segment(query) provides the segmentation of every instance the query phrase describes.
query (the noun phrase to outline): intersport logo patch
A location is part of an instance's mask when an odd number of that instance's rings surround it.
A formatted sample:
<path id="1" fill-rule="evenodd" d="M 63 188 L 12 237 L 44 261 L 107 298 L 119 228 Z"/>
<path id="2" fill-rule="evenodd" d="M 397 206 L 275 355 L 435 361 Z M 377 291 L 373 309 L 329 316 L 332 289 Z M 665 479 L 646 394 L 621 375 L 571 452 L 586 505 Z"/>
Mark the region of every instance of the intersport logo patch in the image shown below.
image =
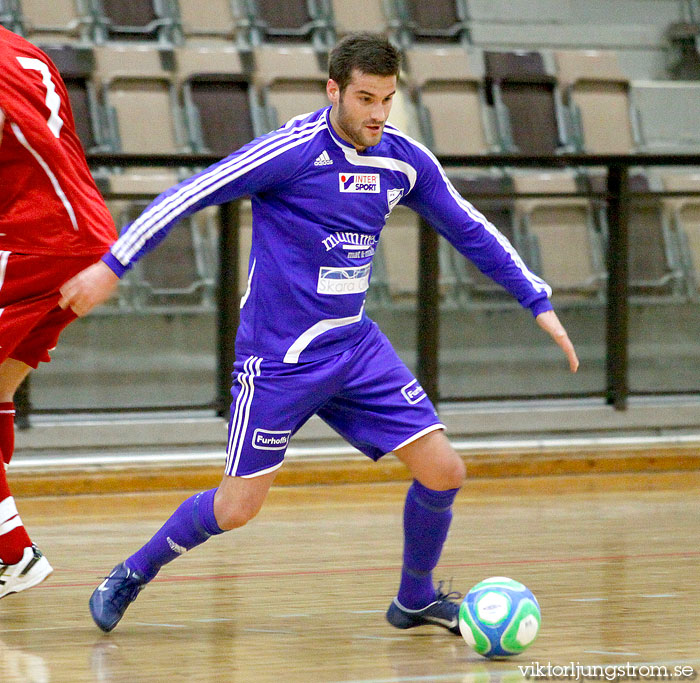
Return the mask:
<path id="1" fill-rule="evenodd" d="M 339 188 L 341 193 L 380 193 L 380 174 L 357 174 L 339 173 Z"/>

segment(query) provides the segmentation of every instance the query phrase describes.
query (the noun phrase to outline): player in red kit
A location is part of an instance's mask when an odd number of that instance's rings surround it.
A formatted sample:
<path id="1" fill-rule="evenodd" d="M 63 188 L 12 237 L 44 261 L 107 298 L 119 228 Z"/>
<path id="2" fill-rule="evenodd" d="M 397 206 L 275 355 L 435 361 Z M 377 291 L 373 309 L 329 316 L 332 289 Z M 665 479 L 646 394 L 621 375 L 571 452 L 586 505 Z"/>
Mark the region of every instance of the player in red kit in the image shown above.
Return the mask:
<path id="1" fill-rule="evenodd" d="M 6 479 L 6 468 L 14 452 L 14 393 L 31 369 L 50 360 L 49 352 L 55 347 L 60 333 L 76 316 L 70 309 L 62 310 L 58 305 L 59 289 L 64 282 L 101 257 L 117 237 L 114 224 L 90 173 L 76 131 L 66 88 L 55 66 L 41 50 L 24 39 L 0 26 L 0 452 L 4 466 L 0 466 L 0 597 L 32 587 L 47 577 L 53 570 L 47 560 L 31 541 L 21 521 Z"/>

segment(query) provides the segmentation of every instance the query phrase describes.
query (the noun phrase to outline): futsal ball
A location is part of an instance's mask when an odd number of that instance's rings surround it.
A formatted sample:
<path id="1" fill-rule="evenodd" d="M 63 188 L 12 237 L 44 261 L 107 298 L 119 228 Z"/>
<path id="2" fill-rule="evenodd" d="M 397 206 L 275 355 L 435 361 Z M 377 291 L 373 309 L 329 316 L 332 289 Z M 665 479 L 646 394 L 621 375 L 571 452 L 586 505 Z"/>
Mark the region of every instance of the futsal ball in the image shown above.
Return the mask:
<path id="1" fill-rule="evenodd" d="M 503 658 L 520 654 L 534 642 L 539 630 L 541 615 L 539 605 L 534 595 L 525 585 L 506 577 L 493 577 L 481 581 L 468 592 L 460 606 L 459 615 L 459 624 L 461 633 L 465 641 L 479 654 L 487 658 Z"/>

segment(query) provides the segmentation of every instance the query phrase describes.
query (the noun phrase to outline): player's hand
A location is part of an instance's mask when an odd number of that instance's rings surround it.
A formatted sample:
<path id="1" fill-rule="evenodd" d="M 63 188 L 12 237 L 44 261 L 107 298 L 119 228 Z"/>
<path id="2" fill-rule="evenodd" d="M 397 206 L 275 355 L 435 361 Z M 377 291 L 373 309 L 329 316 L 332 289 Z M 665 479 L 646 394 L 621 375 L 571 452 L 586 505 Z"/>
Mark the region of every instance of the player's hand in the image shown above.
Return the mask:
<path id="1" fill-rule="evenodd" d="M 573 345 L 569 338 L 567 333 L 554 311 L 550 310 L 542 313 L 536 316 L 536 320 L 540 327 L 550 334 L 551 336 L 564 352 L 568 359 L 571 372 L 575 373 L 579 366 L 579 361 Z"/>
<path id="2" fill-rule="evenodd" d="M 60 289 L 61 295 L 59 306 L 64 309 L 69 307 L 79 316 L 85 316 L 94 308 L 108 299 L 116 288 L 119 281 L 118 276 L 101 260 L 82 271 L 69 280 Z"/>

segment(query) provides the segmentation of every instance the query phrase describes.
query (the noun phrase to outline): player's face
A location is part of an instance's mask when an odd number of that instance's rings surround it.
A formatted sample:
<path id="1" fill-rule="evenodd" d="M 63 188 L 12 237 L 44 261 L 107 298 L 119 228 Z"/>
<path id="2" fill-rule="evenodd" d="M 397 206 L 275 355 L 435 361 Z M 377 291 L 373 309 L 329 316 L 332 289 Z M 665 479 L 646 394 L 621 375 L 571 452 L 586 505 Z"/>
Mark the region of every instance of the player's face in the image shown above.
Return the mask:
<path id="1" fill-rule="evenodd" d="M 360 152 L 368 147 L 378 144 L 381 139 L 384 127 L 391 109 L 393 97 L 396 91 L 396 75 L 386 76 L 366 74 L 355 69 L 350 82 L 342 93 L 334 80 L 329 79 L 327 86 L 328 96 L 332 103 L 331 122 L 335 130 L 340 137 L 351 144 Z"/>

